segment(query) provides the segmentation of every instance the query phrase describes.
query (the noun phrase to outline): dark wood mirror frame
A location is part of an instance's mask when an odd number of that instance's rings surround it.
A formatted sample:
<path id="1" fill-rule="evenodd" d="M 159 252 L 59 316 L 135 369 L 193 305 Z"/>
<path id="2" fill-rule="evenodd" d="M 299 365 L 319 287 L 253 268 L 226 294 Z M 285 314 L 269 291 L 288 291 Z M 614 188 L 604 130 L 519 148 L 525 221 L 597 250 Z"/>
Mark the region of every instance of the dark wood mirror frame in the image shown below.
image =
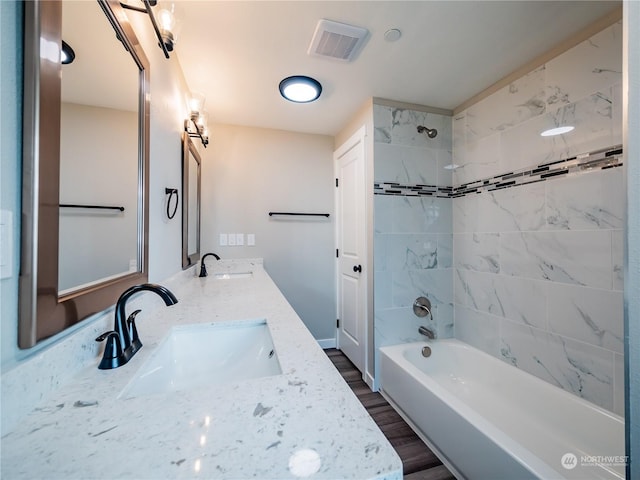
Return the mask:
<path id="1" fill-rule="evenodd" d="M 200 258 L 200 229 L 201 223 L 200 219 L 201 193 L 201 158 L 195 146 L 188 133 L 184 131 L 182 142 L 182 230 L 182 266 L 183 270 L 188 268 L 196 263 Z M 193 187 L 190 183 L 190 161 L 191 155 L 197 164 L 196 206 L 197 210 L 196 224 L 196 237 L 195 241 L 196 247 L 195 252 L 189 252 L 189 209 L 195 207 L 190 202 L 190 188 Z"/>
<path id="2" fill-rule="evenodd" d="M 58 291 L 60 139 L 61 78 L 60 50 L 61 46 L 62 1 L 25 1 L 23 134 L 21 267 L 19 285 L 19 319 L 18 342 L 20 348 L 29 348 L 90 316 L 114 305 L 121 293 L 130 286 L 146 282 L 148 278 L 148 236 L 149 104 L 149 62 L 119 2 L 111 0 L 97 0 L 118 37 L 139 69 L 138 148 L 138 216 L 137 237 L 138 271 L 62 295 Z M 57 45 L 59 50 L 51 49 L 51 45 Z M 49 47 L 46 53 L 40 49 Z"/>

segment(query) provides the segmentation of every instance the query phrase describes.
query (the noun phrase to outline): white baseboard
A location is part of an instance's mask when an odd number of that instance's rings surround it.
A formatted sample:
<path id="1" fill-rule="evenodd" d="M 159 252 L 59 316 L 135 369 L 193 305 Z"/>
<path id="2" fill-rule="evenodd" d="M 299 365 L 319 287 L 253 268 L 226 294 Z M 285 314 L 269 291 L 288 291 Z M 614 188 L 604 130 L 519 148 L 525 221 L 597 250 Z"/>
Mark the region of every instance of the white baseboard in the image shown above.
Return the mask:
<path id="1" fill-rule="evenodd" d="M 327 349 L 336 348 L 337 344 L 337 343 L 335 338 L 332 338 L 328 339 L 318 339 L 317 341 L 321 348 L 323 349 Z"/>
<path id="2" fill-rule="evenodd" d="M 364 376 L 364 380 L 365 382 L 373 392 L 379 391 L 378 390 L 378 386 L 375 381 L 374 377 L 368 372 L 366 372 Z"/>

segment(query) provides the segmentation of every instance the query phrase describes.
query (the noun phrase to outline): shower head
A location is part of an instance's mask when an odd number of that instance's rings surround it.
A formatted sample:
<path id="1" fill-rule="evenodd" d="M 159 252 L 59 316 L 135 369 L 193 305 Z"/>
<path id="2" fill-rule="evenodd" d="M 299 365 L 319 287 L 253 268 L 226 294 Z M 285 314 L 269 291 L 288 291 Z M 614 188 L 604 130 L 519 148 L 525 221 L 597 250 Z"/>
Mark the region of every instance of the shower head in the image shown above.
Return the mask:
<path id="1" fill-rule="evenodd" d="M 435 128 L 433 129 L 420 125 L 417 128 L 418 133 L 426 133 L 429 138 L 434 138 L 436 137 L 438 132 Z"/>

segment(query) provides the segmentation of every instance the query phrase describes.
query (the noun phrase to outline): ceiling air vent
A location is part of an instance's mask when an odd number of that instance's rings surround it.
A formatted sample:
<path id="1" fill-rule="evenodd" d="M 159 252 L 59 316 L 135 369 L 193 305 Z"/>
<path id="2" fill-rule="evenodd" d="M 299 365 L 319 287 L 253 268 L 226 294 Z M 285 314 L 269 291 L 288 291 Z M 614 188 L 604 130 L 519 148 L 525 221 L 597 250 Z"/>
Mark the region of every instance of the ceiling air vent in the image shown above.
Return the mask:
<path id="1" fill-rule="evenodd" d="M 309 55 L 319 56 L 327 58 L 331 58 L 347 62 L 351 61 L 355 58 L 368 36 L 368 30 L 364 28 L 354 26 L 324 19 L 321 19 L 318 23 L 308 51 Z"/>

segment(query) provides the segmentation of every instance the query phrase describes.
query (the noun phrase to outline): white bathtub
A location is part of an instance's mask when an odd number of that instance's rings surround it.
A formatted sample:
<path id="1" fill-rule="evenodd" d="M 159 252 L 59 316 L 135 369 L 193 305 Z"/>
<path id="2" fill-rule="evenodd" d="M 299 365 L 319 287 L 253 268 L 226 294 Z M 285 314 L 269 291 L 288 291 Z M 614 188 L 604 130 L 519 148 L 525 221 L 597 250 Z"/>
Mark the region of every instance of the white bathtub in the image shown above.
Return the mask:
<path id="1" fill-rule="evenodd" d="M 581 479 L 596 478 L 623 479 L 625 474 L 624 461 L 624 422 L 622 418 L 511 366 L 458 340 L 449 339 L 380 348 L 381 383 L 382 393 L 403 416 L 458 478 L 497 480 L 576 478 Z M 574 468 L 565 468 L 560 461 L 566 453 L 575 455 Z M 432 355 L 426 359 L 420 352 L 425 344 L 431 347 Z"/>

